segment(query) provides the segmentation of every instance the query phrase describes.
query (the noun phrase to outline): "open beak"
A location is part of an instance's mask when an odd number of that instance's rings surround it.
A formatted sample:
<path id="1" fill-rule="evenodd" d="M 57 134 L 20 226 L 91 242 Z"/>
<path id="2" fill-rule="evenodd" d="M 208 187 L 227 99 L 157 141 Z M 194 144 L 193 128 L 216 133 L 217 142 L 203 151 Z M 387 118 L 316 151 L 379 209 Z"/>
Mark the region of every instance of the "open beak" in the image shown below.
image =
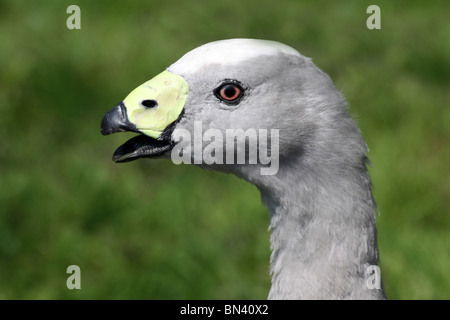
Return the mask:
<path id="1" fill-rule="evenodd" d="M 166 71 L 162 73 L 133 90 L 126 98 L 104 116 L 101 123 L 101 134 L 108 135 L 113 133 L 129 131 L 139 133 L 139 135 L 127 141 L 116 150 L 113 155 L 113 161 L 118 162 L 126 162 L 147 157 L 157 157 L 172 149 L 174 145 L 171 136 L 177 122 L 183 115 L 183 109 L 188 91 L 188 87 L 186 82 L 182 77 Z M 151 105 L 145 103 L 151 101 Z"/>
<path id="2" fill-rule="evenodd" d="M 159 156 L 173 148 L 173 144 L 170 140 L 170 136 L 169 131 L 173 130 L 173 126 L 169 126 L 166 132 L 162 135 L 163 139 L 159 140 L 142 134 L 132 138 L 119 147 L 113 154 L 113 161 L 120 163 L 123 162 L 127 162 L 141 158 L 151 157 L 155 157 Z M 129 121 L 123 101 L 107 113 L 102 120 L 101 125 L 101 133 L 104 135 L 120 132 L 135 132 L 140 133 L 136 126 Z"/>

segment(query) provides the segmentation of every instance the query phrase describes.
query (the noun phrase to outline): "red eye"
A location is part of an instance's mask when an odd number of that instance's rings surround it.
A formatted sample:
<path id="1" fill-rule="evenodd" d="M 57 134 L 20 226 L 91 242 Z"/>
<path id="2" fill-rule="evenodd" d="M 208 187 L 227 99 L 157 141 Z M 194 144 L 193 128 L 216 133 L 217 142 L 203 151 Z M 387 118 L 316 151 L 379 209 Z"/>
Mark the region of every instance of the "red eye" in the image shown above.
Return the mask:
<path id="1" fill-rule="evenodd" d="M 233 82 L 229 82 L 223 84 L 215 90 L 215 93 L 218 98 L 224 102 L 231 103 L 235 103 L 239 101 L 243 94 L 243 90 L 241 86 L 238 84 Z"/>
<path id="2" fill-rule="evenodd" d="M 241 90 L 237 85 L 233 84 L 227 84 L 223 86 L 222 86 L 219 92 L 222 99 L 229 101 L 233 101 L 240 97 L 241 93 Z"/>

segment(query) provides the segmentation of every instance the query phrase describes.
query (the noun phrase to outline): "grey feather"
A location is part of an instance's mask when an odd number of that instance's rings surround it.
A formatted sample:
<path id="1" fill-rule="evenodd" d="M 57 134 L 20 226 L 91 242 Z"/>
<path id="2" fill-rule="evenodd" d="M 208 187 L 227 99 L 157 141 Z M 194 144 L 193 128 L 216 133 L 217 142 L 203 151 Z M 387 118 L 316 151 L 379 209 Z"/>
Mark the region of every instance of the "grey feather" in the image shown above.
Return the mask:
<path id="1" fill-rule="evenodd" d="M 224 66 L 219 63 L 207 65 L 200 72 L 180 74 L 188 81 L 190 89 L 184 117 L 177 126 L 191 130 L 195 120 L 202 121 L 204 128 L 216 128 L 224 132 L 230 128 L 278 128 L 280 132 L 280 160 L 278 173 L 273 176 L 262 176 L 257 165 L 199 165 L 205 168 L 233 173 L 258 187 L 261 192 L 263 202 L 269 209 L 271 217 L 271 260 L 272 286 L 269 299 L 384 299 L 383 289 L 369 289 L 366 283 L 368 266 L 377 264 L 379 259 L 377 245 L 374 209 L 370 178 L 366 169 L 367 147 L 356 124 L 349 116 L 344 98 L 335 88 L 329 76 L 315 66 L 310 59 L 300 55 L 279 53 L 251 58 L 234 66 Z M 223 79 L 238 79 L 249 86 L 249 93 L 237 107 L 222 106 L 210 92 Z"/>
<path id="2" fill-rule="evenodd" d="M 268 164 L 229 164 L 198 162 L 200 167 L 234 174 L 255 185 L 261 192 L 262 202 L 269 208 L 272 253 L 270 261 L 272 282 L 269 299 L 385 299 L 383 288 L 369 285 L 368 267 L 377 266 L 379 258 L 375 220 L 375 204 L 371 190 L 371 182 L 367 169 L 367 147 L 355 122 L 350 118 L 344 98 L 335 88 L 329 76 L 314 65 L 311 59 L 304 57 L 288 46 L 273 42 L 247 39 L 232 39 L 207 44 L 188 53 L 167 69 L 171 72 L 183 77 L 187 82 L 189 89 L 183 111 L 164 136 L 164 141 L 150 139 L 142 135 L 129 141 L 115 152 L 127 162 L 145 156 L 160 156 L 168 158 L 179 146 L 175 140 L 177 130 L 185 129 L 193 139 L 192 144 L 205 146 L 202 135 L 195 134 L 195 123 L 200 122 L 203 130 L 212 129 L 226 137 L 228 129 L 254 130 L 279 129 L 278 172 L 273 175 L 262 175 L 261 171 Z M 216 88 L 227 79 L 238 81 L 245 89 L 241 100 L 232 105 L 219 101 Z M 116 107 L 102 120 L 102 132 L 106 134 L 124 130 L 137 131 Z M 234 145 L 219 143 L 224 153 L 237 152 Z M 187 158 L 195 161 L 195 148 L 183 150 Z M 272 147 L 270 153 L 277 154 L 276 144 L 260 144 L 257 148 Z M 255 138 L 247 136 L 248 143 Z"/>

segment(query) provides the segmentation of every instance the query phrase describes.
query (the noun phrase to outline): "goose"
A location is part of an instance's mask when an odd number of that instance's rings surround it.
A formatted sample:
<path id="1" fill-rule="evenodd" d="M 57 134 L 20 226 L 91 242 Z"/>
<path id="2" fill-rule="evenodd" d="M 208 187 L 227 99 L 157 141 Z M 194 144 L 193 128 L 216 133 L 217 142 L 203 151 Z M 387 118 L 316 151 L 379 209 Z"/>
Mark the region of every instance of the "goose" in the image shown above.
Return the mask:
<path id="1" fill-rule="evenodd" d="M 375 203 L 368 169 L 367 147 L 356 124 L 349 115 L 344 97 L 335 87 L 330 77 L 306 57 L 290 46 L 274 41 L 254 39 L 225 39 L 204 44 L 187 53 L 161 73 L 135 89 L 121 102 L 104 116 L 101 123 L 101 134 L 106 135 L 127 130 L 138 134 L 117 149 L 112 157 L 115 162 L 125 162 L 143 158 L 165 158 L 194 164 L 202 168 L 231 173 L 255 185 L 260 192 L 262 201 L 270 213 L 270 236 L 271 252 L 270 261 L 271 287 L 267 299 L 386 299 L 378 267 L 379 259 L 375 218 Z M 225 145 L 230 130 L 245 134 L 239 146 L 237 140 Z M 259 140 L 256 146 L 257 156 L 250 162 L 255 153 L 247 150 L 255 137 Z M 270 154 L 271 163 L 261 161 Z M 238 162 L 234 156 L 245 155 Z M 227 151 L 234 153 L 228 158 Z M 184 140 L 184 148 L 179 147 Z"/>

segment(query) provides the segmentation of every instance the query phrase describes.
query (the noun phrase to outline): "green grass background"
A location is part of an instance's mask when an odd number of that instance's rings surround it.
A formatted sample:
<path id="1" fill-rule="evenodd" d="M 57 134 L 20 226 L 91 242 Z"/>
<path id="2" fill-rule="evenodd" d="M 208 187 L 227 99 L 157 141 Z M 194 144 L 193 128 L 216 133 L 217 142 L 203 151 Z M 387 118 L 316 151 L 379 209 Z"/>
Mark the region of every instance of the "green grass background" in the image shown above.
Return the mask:
<path id="1" fill-rule="evenodd" d="M 270 288 L 268 214 L 255 187 L 233 176 L 205 171 L 193 166 L 176 166 L 167 160 L 142 160 L 125 164 L 114 164 L 110 159 L 116 147 L 131 136 L 126 134 L 104 137 L 99 134 L 99 125 L 103 115 L 137 86 L 160 72 L 186 52 L 203 43 L 224 38 L 245 37 L 277 40 L 289 44 L 310 58 L 333 78 L 337 88 L 343 92 L 370 148 L 371 172 L 379 213 L 377 218 L 382 272 L 387 295 L 392 299 L 450 299 L 450 147 L 450 1 L 275 1 L 260 0 L 238 1 L 32 1 L 0 1 L 0 299 L 265 299 Z M 366 9 L 371 3 L 381 6 L 382 30 L 366 29 Z M 82 290 L 68 290 L 66 268 L 73 263 L 81 268 Z M 68 30 L 66 7 L 77 3 L 81 9 L 81 30 Z"/>

